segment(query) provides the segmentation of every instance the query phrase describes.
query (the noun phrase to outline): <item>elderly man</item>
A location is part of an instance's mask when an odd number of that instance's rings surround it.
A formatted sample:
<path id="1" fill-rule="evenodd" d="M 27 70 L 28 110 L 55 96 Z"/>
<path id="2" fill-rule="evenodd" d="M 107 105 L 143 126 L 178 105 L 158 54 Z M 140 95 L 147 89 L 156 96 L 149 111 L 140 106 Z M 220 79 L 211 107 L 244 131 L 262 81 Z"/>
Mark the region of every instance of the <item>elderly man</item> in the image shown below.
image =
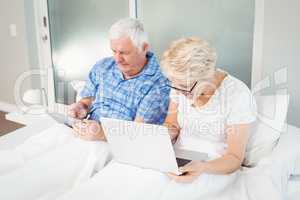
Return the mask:
<path id="1" fill-rule="evenodd" d="M 85 120 L 75 124 L 74 128 L 78 136 L 83 139 L 90 140 L 105 140 L 101 125 L 101 117 L 107 117 L 142 122 L 159 124 L 163 123 L 166 113 L 168 105 L 169 88 L 167 86 L 167 79 L 162 75 L 155 55 L 149 51 L 149 45 L 147 37 L 142 25 L 137 19 L 127 18 L 119 21 L 113 24 L 109 32 L 110 44 L 114 57 L 105 58 L 97 62 L 93 67 L 89 74 L 87 85 L 81 93 L 82 99 L 78 102 L 70 106 L 69 116 Z"/>
<path id="2" fill-rule="evenodd" d="M 29 199 L 55 199 L 66 191 L 90 178 L 94 170 L 100 170 L 109 158 L 109 150 L 100 124 L 102 116 L 142 122 L 161 124 L 164 120 L 168 105 L 169 89 L 166 84 L 167 80 L 162 74 L 154 54 L 150 52 L 146 34 L 141 23 L 135 19 L 122 19 L 113 25 L 110 30 L 110 38 L 113 57 L 103 59 L 96 63 L 90 72 L 87 84 L 81 94 L 83 98 L 77 103 L 70 106 L 69 115 L 81 119 L 74 126 L 75 131 L 61 124 L 56 125 L 46 130 L 37 136 L 30 139 L 23 144 L 10 151 L 0 152 L 0 156 L 5 155 L 9 158 L 15 158 L 16 164 L 12 166 L 8 159 L 7 167 L 14 169 L 0 176 L 0 184 L 8 189 L 0 189 L 0 199 L 10 200 Z M 73 137 L 74 132 L 83 140 Z M 92 142 L 84 140 L 97 140 Z"/>

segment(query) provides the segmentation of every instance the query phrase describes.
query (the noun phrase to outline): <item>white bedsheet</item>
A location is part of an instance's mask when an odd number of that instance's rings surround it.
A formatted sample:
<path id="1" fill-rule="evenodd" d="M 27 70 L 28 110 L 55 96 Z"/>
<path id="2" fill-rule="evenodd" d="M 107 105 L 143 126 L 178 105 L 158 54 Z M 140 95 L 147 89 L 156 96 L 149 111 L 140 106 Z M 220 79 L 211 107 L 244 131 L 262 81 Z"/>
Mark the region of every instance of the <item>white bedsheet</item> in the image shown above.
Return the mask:
<path id="1" fill-rule="evenodd" d="M 264 200 L 268 199 L 277 200 L 283 199 L 281 185 L 282 181 L 280 176 L 281 172 L 279 169 L 270 169 L 270 165 L 265 163 L 258 167 L 251 169 L 240 171 L 235 175 L 233 174 L 225 176 L 205 175 L 200 176 L 196 183 L 190 184 L 179 184 L 169 179 L 165 174 L 152 170 L 139 168 L 115 162 L 112 162 L 89 181 L 81 185 L 63 196 L 58 200 L 81 200 L 85 199 L 94 200 L 98 199 L 105 200 L 167 200 L 183 200 L 181 199 L 193 200 Z M 220 190 L 226 183 L 230 183 L 224 190 Z M 211 192 L 218 192 L 218 195 Z"/>
<path id="2" fill-rule="evenodd" d="M 124 200 L 145 199 L 153 200 L 153 196 L 159 199 L 162 189 L 171 182 L 165 175 L 152 170 L 140 169 L 131 166 L 114 163 L 111 167 L 99 172 L 93 177 L 91 181 L 89 179 L 93 172 L 97 167 L 101 167 L 110 159 L 109 150 L 107 144 L 103 142 L 90 142 L 81 140 L 73 136 L 72 129 L 60 124 L 55 124 L 50 128 L 26 140 L 23 144 L 11 149 L 7 148 L 4 150 L 0 151 L 0 185 L 3 186 L 0 191 L 0 199 L 11 200 L 53 200 L 67 192 L 63 199 L 74 200 L 89 196 L 89 199 L 114 200 L 120 199 Z M 274 200 L 287 199 L 286 194 L 288 180 L 290 171 L 289 166 L 281 163 L 277 158 L 275 154 L 261 161 L 257 167 L 250 169 L 245 168 L 239 172 L 234 182 L 218 195 L 214 195 L 202 196 L 201 199 L 236 200 L 261 200 L 270 199 Z M 100 198 L 104 191 L 109 195 L 104 198 Z M 218 185 L 218 179 L 214 179 L 213 184 Z M 190 197 L 186 194 L 184 199 L 194 199 Z M 125 198 L 127 194 L 131 198 Z M 198 193 L 196 189 L 193 194 Z M 69 190 L 75 187 L 74 191 Z M 111 183 L 111 187 L 104 187 L 110 185 Z"/>
<path id="3" fill-rule="evenodd" d="M 90 178 L 93 172 L 99 168 L 103 167 L 109 157 L 109 152 L 107 143 L 103 142 L 97 142 L 85 141 L 78 138 L 74 137 L 72 129 L 62 124 L 54 124 L 54 125 L 38 134 L 35 135 L 26 140 L 23 144 L 19 145 L 15 148 L 7 149 L 0 151 L 0 185 L 5 187 L 0 190 L 0 199 L 11 200 L 18 200 L 53 199 L 66 191 Z"/>
<path id="4" fill-rule="evenodd" d="M 63 196 L 58 200 L 78 200 L 87 199 L 92 200 L 96 199 L 107 200 L 141 200 L 139 199 L 148 200 L 158 199 L 163 200 L 180 200 L 184 199 L 191 200 L 263 200 L 267 199 L 278 200 L 288 200 L 296 198 L 287 195 L 287 188 L 291 170 L 289 163 L 284 163 L 275 155 L 271 155 L 265 158 L 254 168 L 243 168 L 234 174 L 222 176 L 211 176 L 203 175 L 199 177 L 198 183 L 193 185 L 181 184 L 177 184 L 165 175 L 159 172 L 147 169 L 143 169 L 115 162 L 111 163 L 101 171 L 96 174 L 91 180 L 77 187 Z M 224 185 L 224 182 L 228 184 L 226 188 L 222 191 L 214 189 Z M 218 191 L 218 193 L 210 193 L 210 191 Z"/>

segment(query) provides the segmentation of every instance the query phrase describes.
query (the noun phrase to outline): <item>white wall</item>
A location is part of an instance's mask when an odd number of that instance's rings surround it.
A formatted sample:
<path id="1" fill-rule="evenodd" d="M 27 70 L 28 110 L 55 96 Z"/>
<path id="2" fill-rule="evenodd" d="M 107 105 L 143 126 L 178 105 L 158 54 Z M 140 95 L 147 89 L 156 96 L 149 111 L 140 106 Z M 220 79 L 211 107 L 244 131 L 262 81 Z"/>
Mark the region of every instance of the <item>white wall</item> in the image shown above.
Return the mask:
<path id="1" fill-rule="evenodd" d="M 33 16 L 31 10 L 33 11 L 32 1 L 18 0 L 1 0 L 0 3 L 0 67 L 1 70 L 0 77 L 1 84 L 0 85 L 0 101 L 1 105 L 10 104 L 15 104 L 14 93 L 15 82 L 19 75 L 26 71 L 36 67 L 34 67 L 37 63 L 34 55 L 35 45 L 32 41 L 35 40 L 34 30 L 32 30 L 34 23 L 30 20 L 33 20 Z M 28 89 L 31 85 L 32 81 L 38 83 L 38 77 L 33 79 L 36 80 L 27 79 L 22 85 L 22 91 Z M 12 36 L 10 32 L 10 28 L 11 24 L 16 24 L 16 36 Z M 3 110 L 2 106 L 0 106 L 0 110 Z M 26 18 L 27 14 L 30 18 Z M 27 29 L 27 25 L 29 25 L 29 29 Z"/>
<path id="2" fill-rule="evenodd" d="M 300 0 L 265 0 L 264 12 L 264 26 L 262 64 L 262 78 L 266 77 L 270 77 L 272 86 L 268 91 L 272 93 L 280 89 L 287 88 L 290 95 L 290 102 L 288 116 L 288 122 L 295 125 L 300 126 L 300 73 Z M 287 69 L 287 81 L 282 83 L 274 82 L 274 76 L 277 70 L 286 67 Z M 284 73 L 280 74 L 285 77 Z"/>
<path id="3" fill-rule="evenodd" d="M 270 77 L 272 81 L 272 86 L 268 92 L 273 92 L 277 89 L 287 87 L 291 96 L 288 117 L 288 122 L 300 126 L 300 91 L 298 74 L 300 74 L 300 13 L 300 0 L 262 0 L 264 3 L 264 14 L 262 43 L 262 69 L 261 78 Z M 36 37 L 34 27 L 34 17 L 33 0 L 0 0 L 0 67 L 1 71 L 0 76 L 0 108 L 2 102 L 14 104 L 14 97 L 13 92 L 16 78 L 23 72 L 33 68 L 37 68 L 37 50 L 35 41 Z M 287 67 L 288 71 L 287 83 L 278 85 L 274 84 L 274 72 L 283 67 Z M 38 77 L 32 80 L 27 80 L 23 86 L 25 90 L 31 85 L 34 87 L 39 87 Z M 17 30 L 17 37 L 10 36 L 9 27 L 10 24 L 16 24 Z"/>

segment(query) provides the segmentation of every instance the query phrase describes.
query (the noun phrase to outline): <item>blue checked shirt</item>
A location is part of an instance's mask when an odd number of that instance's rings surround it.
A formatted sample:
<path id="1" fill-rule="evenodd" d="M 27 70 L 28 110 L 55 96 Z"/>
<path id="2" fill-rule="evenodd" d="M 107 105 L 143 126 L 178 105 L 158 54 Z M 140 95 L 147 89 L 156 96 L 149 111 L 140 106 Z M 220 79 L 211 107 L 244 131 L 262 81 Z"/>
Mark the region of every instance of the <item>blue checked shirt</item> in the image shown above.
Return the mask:
<path id="1" fill-rule="evenodd" d="M 167 84 L 167 80 L 161 72 L 156 58 L 154 54 L 148 51 L 147 56 L 148 62 L 138 76 L 127 80 L 123 79 L 123 74 L 119 70 L 115 61 L 112 57 L 102 59 L 96 63 L 90 71 L 87 83 L 80 95 L 82 98 L 87 97 L 94 97 L 94 101 L 90 109 L 91 114 L 89 119 L 101 121 L 101 117 L 105 117 L 129 120 L 133 121 L 137 117 L 143 118 L 146 123 L 150 123 L 159 124 L 163 123 L 167 112 L 169 101 L 169 94 L 170 90 Z"/>

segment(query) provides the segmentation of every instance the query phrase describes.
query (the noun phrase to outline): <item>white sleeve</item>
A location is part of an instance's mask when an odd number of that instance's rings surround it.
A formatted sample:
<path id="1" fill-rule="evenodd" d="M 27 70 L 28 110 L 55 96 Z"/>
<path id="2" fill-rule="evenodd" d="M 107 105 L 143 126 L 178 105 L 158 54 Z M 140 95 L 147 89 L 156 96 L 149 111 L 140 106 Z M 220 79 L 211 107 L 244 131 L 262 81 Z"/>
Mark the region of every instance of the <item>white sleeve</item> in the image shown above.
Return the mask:
<path id="1" fill-rule="evenodd" d="M 170 96 L 170 100 L 175 103 L 179 104 L 179 98 L 180 98 L 178 93 L 173 89 L 171 89 Z"/>
<path id="2" fill-rule="evenodd" d="M 246 124 L 254 122 L 256 119 L 256 115 L 257 113 L 256 108 L 256 104 L 255 99 L 249 89 L 245 87 L 241 90 L 236 92 L 236 94 L 231 100 L 230 104 L 230 109 L 228 113 L 226 123 L 227 125 L 240 124 Z"/>

